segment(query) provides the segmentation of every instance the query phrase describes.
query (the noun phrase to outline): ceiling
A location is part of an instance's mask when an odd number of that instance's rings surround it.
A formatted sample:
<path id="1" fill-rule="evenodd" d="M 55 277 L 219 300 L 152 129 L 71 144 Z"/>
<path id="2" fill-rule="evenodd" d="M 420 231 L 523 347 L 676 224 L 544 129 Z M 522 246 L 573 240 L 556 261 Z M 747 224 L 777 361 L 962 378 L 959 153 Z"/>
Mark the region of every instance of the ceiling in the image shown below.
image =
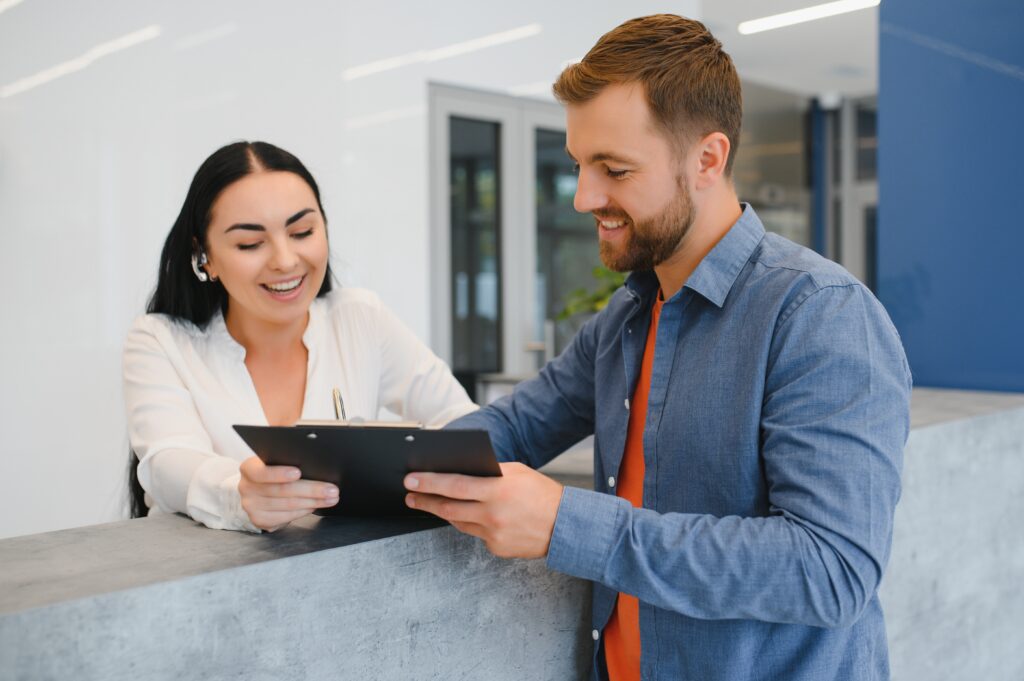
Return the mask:
<path id="1" fill-rule="evenodd" d="M 878 8 L 864 9 L 845 14 L 751 35 L 740 35 L 736 29 L 740 22 L 789 11 L 817 4 L 820 0 L 703 0 L 701 7 L 702 20 L 723 44 L 744 79 L 806 95 L 834 99 L 838 96 L 853 97 L 877 94 L 878 46 Z"/>

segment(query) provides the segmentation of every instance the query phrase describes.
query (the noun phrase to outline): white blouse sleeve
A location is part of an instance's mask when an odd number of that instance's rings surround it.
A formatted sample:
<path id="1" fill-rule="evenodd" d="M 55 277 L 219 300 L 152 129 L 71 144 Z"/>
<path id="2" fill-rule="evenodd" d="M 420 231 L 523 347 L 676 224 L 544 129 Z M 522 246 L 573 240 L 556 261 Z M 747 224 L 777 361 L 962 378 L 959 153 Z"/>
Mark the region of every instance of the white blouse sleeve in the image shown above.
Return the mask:
<path id="1" fill-rule="evenodd" d="M 394 314 L 378 301 L 378 326 L 381 357 L 380 403 L 406 420 L 418 421 L 430 427 L 438 427 L 478 409 L 452 374 L 448 366 L 409 330 Z"/>
<path id="2" fill-rule="evenodd" d="M 134 324 L 127 338 L 123 356 L 123 388 L 130 444 L 139 460 L 138 477 L 141 485 L 160 509 L 169 512 L 183 512 L 210 528 L 257 531 L 242 508 L 237 486 L 240 478 L 238 460 L 216 454 L 183 377 L 184 362 L 171 334 L 151 317 L 141 317 Z"/>

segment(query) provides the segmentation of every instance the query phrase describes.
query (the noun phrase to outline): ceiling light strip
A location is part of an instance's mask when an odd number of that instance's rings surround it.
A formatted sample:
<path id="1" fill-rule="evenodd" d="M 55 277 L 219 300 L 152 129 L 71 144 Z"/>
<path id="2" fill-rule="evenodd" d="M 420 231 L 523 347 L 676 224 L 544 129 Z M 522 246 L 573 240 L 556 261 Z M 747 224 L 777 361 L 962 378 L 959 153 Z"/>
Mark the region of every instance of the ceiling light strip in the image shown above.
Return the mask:
<path id="1" fill-rule="evenodd" d="M 27 91 L 56 79 L 62 76 L 82 70 L 101 58 L 158 37 L 162 31 L 159 25 L 152 25 L 147 27 L 104 43 L 94 46 L 80 56 L 64 62 L 27 77 L 20 79 L 0 88 L 0 98 L 6 98 Z"/>
<path id="2" fill-rule="evenodd" d="M 418 63 L 437 61 L 463 55 L 483 49 L 535 36 L 543 30 L 541 24 L 530 24 L 518 28 L 496 33 L 430 50 L 421 50 L 348 68 L 343 71 L 342 78 L 347 81 Z"/>
<path id="3" fill-rule="evenodd" d="M 381 124 L 411 118 L 426 116 L 426 108 L 420 104 L 415 106 L 392 109 L 360 117 L 348 119 L 345 123 L 346 130 L 354 130 L 370 127 Z"/>
<path id="4" fill-rule="evenodd" d="M 234 33 L 238 30 L 238 26 L 234 23 L 228 23 L 214 28 L 197 32 L 186 36 L 175 43 L 172 49 L 176 51 L 188 50 L 225 37 Z"/>
<path id="5" fill-rule="evenodd" d="M 881 0 L 838 0 L 833 2 L 826 3 L 788 12 L 742 22 L 738 26 L 738 33 L 748 35 L 816 20 L 878 6 Z"/>
<path id="6" fill-rule="evenodd" d="M 8 10 L 21 3 L 24 0 L 0 0 L 0 14 Z"/>

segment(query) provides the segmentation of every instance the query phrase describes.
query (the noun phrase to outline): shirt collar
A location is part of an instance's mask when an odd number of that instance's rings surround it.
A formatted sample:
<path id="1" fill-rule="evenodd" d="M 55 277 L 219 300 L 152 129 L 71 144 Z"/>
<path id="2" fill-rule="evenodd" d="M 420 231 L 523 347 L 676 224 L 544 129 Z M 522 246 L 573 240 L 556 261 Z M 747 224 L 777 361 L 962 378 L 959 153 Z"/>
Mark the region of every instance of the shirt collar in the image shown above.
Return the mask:
<path id="1" fill-rule="evenodd" d="M 327 301 L 322 297 L 317 297 L 312 302 L 309 309 L 309 318 L 307 326 L 302 337 L 302 341 L 306 348 L 308 353 L 308 363 L 312 364 L 316 355 L 316 350 L 320 344 L 318 340 L 321 336 L 327 314 Z"/>
<path id="2" fill-rule="evenodd" d="M 766 231 L 754 210 L 749 204 L 743 204 L 743 211 L 739 219 L 708 254 L 702 260 L 684 285 L 718 306 L 722 307 L 737 277 L 764 236 Z"/>
<path id="3" fill-rule="evenodd" d="M 754 210 L 749 204 L 743 204 L 743 211 L 740 217 L 716 245 L 700 262 L 684 286 L 699 294 L 717 306 L 722 307 L 737 277 L 764 236 L 765 230 Z M 625 285 L 645 302 L 658 291 L 659 283 L 654 271 L 632 272 Z"/>

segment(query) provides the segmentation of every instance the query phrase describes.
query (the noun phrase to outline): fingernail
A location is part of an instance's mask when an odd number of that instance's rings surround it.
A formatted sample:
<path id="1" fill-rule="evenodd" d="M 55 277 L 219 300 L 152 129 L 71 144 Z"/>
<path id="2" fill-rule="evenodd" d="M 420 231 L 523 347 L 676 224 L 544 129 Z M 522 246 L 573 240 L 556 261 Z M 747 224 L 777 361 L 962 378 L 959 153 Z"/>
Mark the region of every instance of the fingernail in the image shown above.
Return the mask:
<path id="1" fill-rule="evenodd" d="M 298 480 L 301 476 L 301 471 L 297 469 L 292 469 L 287 473 L 288 478 L 294 480 Z"/>
<path id="2" fill-rule="evenodd" d="M 410 475 L 405 478 L 405 485 L 407 489 L 417 489 L 419 485 L 419 480 L 414 476 Z"/>
<path id="3" fill-rule="evenodd" d="M 339 495 L 339 491 L 337 487 L 331 486 L 327 486 L 324 490 L 324 496 L 330 498 L 336 497 Z"/>
<path id="4" fill-rule="evenodd" d="M 410 494 L 406 495 L 406 499 L 405 499 L 407 506 L 411 508 L 415 508 L 415 506 L 414 495 Z"/>

